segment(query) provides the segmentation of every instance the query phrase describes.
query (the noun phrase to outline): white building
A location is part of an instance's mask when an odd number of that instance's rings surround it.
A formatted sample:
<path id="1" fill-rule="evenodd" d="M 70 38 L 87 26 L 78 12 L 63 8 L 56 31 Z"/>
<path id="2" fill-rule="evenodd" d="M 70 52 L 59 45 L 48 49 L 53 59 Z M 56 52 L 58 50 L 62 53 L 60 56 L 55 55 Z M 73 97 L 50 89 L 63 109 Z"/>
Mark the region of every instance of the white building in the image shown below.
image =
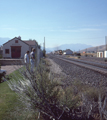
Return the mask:
<path id="1" fill-rule="evenodd" d="M 27 52 L 25 51 L 30 51 L 31 53 L 31 49 L 34 48 L 36 49 L 37 48 L 37 44 L 35 40 L 31 41 L 33 40 L 23 41 L 22 42 L 21 37 L 16 37 L 3 44 L 3 58 L 23 58 L 25 53 Z"/>
<path id="2" fill-rule="evenodd" d="M 66 49 L 63 53 L 63 54 L 68 55 L 72 55 L 73 53 L 74 52 L 69 49 Z"/>
<path id="3" fill-rule="evenodd" d="M 102 58 L 107 58 L 107 51 L 102 51 L 104 52 L 97 52 L 97 57 Z"/>
<path id="4" fill-rule="evenodd" d="M 97 52 L 97 57 L 102 58 L 104 57 L 104 52 Z"/>
<path id="5" fill-rule="evenodd" d="M 107 51 L 104 51 L 104 57 L 107 58 Z"/>

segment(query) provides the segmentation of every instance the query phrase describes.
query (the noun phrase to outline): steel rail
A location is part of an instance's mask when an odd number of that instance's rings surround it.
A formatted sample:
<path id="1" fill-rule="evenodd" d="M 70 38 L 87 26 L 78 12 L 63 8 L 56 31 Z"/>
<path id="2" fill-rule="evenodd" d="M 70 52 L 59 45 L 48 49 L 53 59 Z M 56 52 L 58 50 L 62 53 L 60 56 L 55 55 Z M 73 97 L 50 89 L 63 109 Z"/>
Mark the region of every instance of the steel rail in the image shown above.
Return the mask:
<path id="1" fill-rule="evenodd" d="M 101 66 L 94 65 L 89 63 L 88 65 L 88 62 L 83 62 L 82 60 L 82 62 L 79 60 L 80 61 L 71 59 L 70 60 L 66 58 L 61 57 L 51 56 L 52 57 L 53 57 L 66 62 L 77 65 L 78 66 L 92 70 L 102 74 L 106 76 L 107 76 L 107 69 Z"/>
<path id="2" fill-rule="evenodd" d="M 72 58 L 68 58 L 62 57 L 62 58 L 70 60 L 79 62 L 84 63 L 90 65 L 88 64 L 95 66 L 103 68 L 107 68 L 107 64 L 99 63 L 98 63 L 91 61 L 79 60 Z"/>

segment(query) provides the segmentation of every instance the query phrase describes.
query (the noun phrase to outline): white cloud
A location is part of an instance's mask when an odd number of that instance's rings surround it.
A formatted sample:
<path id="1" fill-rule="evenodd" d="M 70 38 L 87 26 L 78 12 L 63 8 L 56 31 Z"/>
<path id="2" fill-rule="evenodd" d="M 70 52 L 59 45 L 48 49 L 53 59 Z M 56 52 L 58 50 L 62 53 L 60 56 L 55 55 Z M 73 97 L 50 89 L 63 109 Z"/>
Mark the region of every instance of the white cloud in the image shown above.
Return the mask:
<path id="1" fill-rule="evenodd" d="M 63 32 L 76 32 L 89 31 L 101 31 L 103 29 L 91 28 L 81 28 L 77 29 L 70 29 L 66 30 L 68 29 L 64 30 L 59 29 L 61 30 L 55 30 L 53 29 L 49 31 L 53 32 L 58 32 L 56 31 Z"/>

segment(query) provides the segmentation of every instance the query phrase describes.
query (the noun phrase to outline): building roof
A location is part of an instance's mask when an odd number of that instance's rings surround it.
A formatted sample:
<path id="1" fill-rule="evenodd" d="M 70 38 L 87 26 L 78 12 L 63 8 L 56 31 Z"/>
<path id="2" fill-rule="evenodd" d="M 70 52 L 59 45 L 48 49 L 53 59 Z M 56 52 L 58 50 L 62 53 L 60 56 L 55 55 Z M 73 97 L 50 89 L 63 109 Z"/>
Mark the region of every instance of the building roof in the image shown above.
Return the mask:
<path id="1" fill-rule="evenodd" d="M 36 45 L 36 43 L 37 45 L 36 40 L 20 40 L 22 39 L 18 37 L 14 37 L 14 38 L 10 40 L 3 44 L 4 45 L 11 41 L 15 39 L 17 39 L 23 42 L 28 45 Z"/>
<path id="2" fill-rule="evenodd" d="M 30 44 L 28 44 L 20 39 L 21 38 L 15 37 L 14 38 L 10 40 L 3 44 L 4 45 L 11 41 L 15 39 L 17 39 L 23 42 L 28 45 Z"/>
<path id="3" fill-rule="evenodd" d="M 36 43 L 36 41 L 34 40 L 30 40 L 26 41 L 22 41 L 30 45 L 35 45 Z"/>
<path id="4" fill-rule="evenodd" d="M 66 49 L 65 52 L 68 51 L 74 52 L 72 50 L 68 49 Z"/>

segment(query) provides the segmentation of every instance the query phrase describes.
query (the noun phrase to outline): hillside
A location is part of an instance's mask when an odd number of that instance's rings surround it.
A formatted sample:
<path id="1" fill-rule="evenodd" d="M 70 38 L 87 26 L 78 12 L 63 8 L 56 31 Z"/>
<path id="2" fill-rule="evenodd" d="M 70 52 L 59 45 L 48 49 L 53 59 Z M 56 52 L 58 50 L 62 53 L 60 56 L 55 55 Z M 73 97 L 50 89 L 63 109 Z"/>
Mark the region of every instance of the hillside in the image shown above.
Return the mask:
<path id="1" fill-rule="evenodd" d="M 80 52 L 87 51 L 96 51 L 94 52 L 99 51 L 100 52 L 106 50 L 106 45 L 102 45 L 100 46 L 90 47 L 86 49 L 81 50 Z"/>

